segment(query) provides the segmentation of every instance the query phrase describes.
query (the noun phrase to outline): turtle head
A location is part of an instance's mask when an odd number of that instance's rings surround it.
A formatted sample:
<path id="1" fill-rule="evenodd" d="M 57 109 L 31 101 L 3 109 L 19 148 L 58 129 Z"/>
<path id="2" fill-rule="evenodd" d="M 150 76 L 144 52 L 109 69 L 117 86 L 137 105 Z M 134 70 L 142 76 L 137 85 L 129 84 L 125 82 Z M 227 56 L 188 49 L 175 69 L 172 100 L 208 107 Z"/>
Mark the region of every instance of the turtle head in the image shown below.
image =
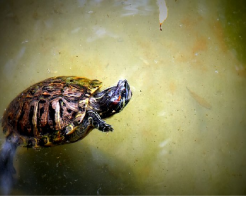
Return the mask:
<path id="1" fill-rule="evenodd" d="M 118 113 L 127 105 L 130 100 L 132 96 L 132 91 L 131 93 L 130 87 L 127 81 L 128 80 L 119 80 L 117 86 L 114 86 L 106 89 L 101 92 L 94 95 L 94 98 L 96 102 L 95 106 L 98 111 L 99 114 L 103 117 L 108 117 L 116 113 Z"/>

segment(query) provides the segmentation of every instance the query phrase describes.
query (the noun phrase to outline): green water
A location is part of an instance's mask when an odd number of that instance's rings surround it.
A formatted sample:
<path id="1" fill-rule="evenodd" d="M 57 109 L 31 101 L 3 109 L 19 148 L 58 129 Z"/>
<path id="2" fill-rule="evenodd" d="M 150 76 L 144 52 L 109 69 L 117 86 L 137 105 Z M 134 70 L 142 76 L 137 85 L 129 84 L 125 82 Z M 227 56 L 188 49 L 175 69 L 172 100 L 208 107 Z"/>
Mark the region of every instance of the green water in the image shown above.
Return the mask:
<path id="1" fill-rule="evenodd" d="M 239 2 L 222 0 L 210 1 L 182 1 L 167 0 L 168 16 L 162 27 L 162 31 L 159 30 L 159 10 L 155 1 L 88 1 L 84 0 L 72 1 L 1 1 L 0 6 L 0 46 L 0 116 L 13 98 L 30 85 L 49 77 L 63 75 L 75 75 L 103 81 L 104 88 L 114 85 L 121 79 L 127 79 L 133 91 L 133 98 L 124 110 L 106 121 L 114 127 L 114 133 L 105 134 L 95 129 L 85 138 L 77 143 L 44 149 L 37 151 L 30 149 L 18 148 L 14 163 L 17 172 L 16 181 L 9 195 L 246 195 L 246 111 L 246 104 L 245 29 L 245 5 Z M 0 130 L 0 143 L 4 143 L 4 135 Z"/>

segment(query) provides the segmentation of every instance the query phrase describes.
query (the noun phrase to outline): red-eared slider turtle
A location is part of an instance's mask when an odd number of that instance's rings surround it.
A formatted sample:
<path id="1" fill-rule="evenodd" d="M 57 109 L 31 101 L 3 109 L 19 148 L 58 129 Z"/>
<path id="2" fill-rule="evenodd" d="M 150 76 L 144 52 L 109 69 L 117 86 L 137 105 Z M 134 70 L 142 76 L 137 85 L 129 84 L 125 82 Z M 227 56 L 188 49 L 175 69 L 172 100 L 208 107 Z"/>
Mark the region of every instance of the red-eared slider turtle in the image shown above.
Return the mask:
<path id="1" fill-rule="evenodd" d="M 110 87 L 100 92 L 97 91 L 101 86 L 101 82 L 97 80 L 90 80 L 86 78 L 71 76 L 61 76 L 47 79 L 31 86 L 18 95 L 10 104 L 4 113 L 2 121 L 3 131 L 6 135 L 6 141 L 2 149 L 0 156 L 0 170 L 7 167 L 12 161 L 16 147 L 20 145 L 24 146 L 37 148 L 56 145 L 65 144 L 78 141 L 87 135 L 90 128 L 96 128 L 101 131 L 106 132 L 113 131 L 112 126 L 106 123 L 102 119 L 110 116 L 121 111 L 127 105 L 131 98 L 132 94 L 127 80 L 120 80 L 116 86 Z"/>

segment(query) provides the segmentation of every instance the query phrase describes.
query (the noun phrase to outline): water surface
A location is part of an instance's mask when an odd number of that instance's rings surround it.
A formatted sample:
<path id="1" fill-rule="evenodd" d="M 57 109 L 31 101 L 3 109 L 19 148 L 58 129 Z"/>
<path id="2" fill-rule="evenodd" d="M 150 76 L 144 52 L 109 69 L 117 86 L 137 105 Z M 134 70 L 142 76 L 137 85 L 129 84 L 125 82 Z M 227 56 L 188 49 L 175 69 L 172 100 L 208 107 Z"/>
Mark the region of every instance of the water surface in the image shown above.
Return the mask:
<path id="1" fill-rule="evenodd" d="M 223 0 L 209 1 L 193 1 L 167 0 L 168 15 L 162 26 L 162 31 L 159 30 L 159 9 L 156 1 L 104 1 L 100 0 L 88 1 L 84 0 L 72 1 L 26 1 L 2 1 L 0 8 L 1 45 L 0 50 L 0 112 L 2 116 L 5 109 L 13 98 L 30 85 L 49 77 L 63 75 L 75 75 L 103 81 L 104 88 L 114 85 L 121 79 L 127 79 L 133 90 L 132 100 L 124 110 L 106 121 L 114 127 L 114 132 L 107 135 L 95 129 L 83 140 L 73 144 L 44 149 L 38 152 L 31 149 L 19 148 L 15 159 L 16 181 L 10 193 L 12 195 L 246 195 L 246 137 L 245 133 L 246 123 L 246 109 L 245 26 L 245 7 L 243 3 Z M 0 134 L 1 144 L 5 141 L 1 130 Z"/>

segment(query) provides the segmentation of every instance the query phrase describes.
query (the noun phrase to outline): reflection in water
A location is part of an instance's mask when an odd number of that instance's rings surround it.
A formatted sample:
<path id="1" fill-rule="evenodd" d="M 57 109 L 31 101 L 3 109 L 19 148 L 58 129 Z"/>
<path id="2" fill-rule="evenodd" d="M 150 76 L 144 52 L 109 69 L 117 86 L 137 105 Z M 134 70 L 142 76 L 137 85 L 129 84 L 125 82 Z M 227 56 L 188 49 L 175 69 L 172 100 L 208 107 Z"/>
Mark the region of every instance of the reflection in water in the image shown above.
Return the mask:
<path id="1" fill-rule="evenodd" d="M 234 2 L 218 0 L 212 1 L 195 1 L 165 0 L 168 11 L 168 17 L 162 25 L 162 31 L 159 30 L 159 8 L 156 1 L 89 1 L 83 0 L 66 2 L 48 1 L 31 1 L 2 2 L 0 9 L 1 44 L 0 51 L 0 91 L 1 95 L 0 113 L 3 113 L 8 104 L 19 92 L 36 82 L 52 76 L 75 75 L 101 80 L 106 88 L 119 79 L 128 79 L 133 89 L 134 97 L 125 112 L 107 120 L 108 124 L 114 124 L 114 132 L 106 135 L 94 130 L 81 142 L 71 145 L 47 149 L 37 152 L 19 148 L 14 163 L 17 167 L 17 181 L 11 194 L 124 194 L 155 195 L 245 195 L 246 140 L 245 135 L 246 121 L 245 108 L 246 84 L 244 40 L 245 36 L 244 12 L 245 8 L 243 1 Z M 2 144 L 4 134 L 0 134 Z"/>
<path id="2" fill-rule="evenodd" d="M 102 39 L 103 37 L 107 37 L 118 38 L 118 36 L 117 35 L 110 32 L 106 30 L 106 29 L 99 26 L 96 26 L 92 28 L 92 36 L 88 37 L 86 41 L 88 42 L 92 42 L 98 39 Z"/>
<path id="3" fill-rule="evenodd" d="M 121 10 L 121 17 L 133 16 L 138 15 L 149 15 L 151 11 L 152 13 L 154 10 L 154 9 L 153 5 L 151 5 L 149 0 L 137 1 L 132 0 L 128 0 L 121 2 L 119 1 L 115 1 L 115 5 L 118 6 L 120 6 Z"/>

